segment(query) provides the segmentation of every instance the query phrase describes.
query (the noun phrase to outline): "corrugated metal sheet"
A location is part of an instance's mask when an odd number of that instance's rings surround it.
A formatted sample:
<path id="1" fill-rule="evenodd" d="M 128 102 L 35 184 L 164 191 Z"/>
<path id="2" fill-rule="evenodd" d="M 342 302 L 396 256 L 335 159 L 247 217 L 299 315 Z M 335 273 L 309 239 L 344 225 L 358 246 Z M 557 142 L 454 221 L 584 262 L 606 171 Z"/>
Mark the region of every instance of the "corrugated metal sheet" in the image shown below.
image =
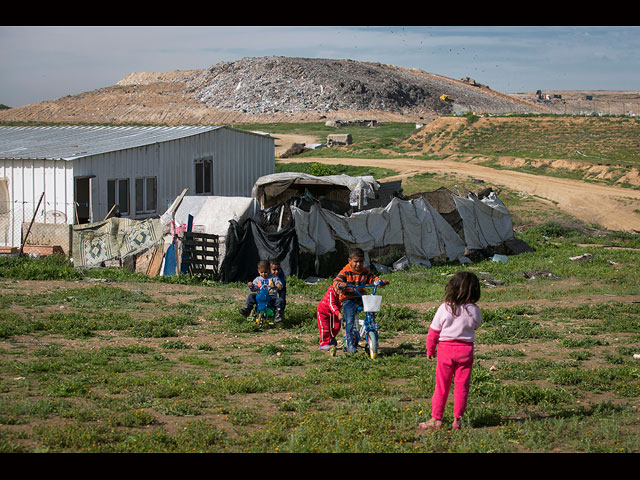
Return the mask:
<path id="1" fill-rule="evenodd" d="M 0 127 L 0 158 L 13 159 L 58 159 L 69 160 L 109 152 L 144 146 L 186 137 L 226 127 L 216 126 L 140 127 L 96 126 L 52 126 L 50 127 Z"/>
<path id="2" fill-rule="evenodd" d="M 0 177 L 5 182 L 0 197 L 0 245 L 20 245 L 22 225 L 32 219 L 41 194 L 45 193 L 36 221 L 47 224 L 50 218 L 64 218 L 63 222 L 74 223 L 80 207 L 87 209 L 87 217 L 92 221 L 102 220 L 109 211 L 108 186 L 110 180 L 128 180 L 129 213 L 122 214 L 131 218 L 142 218 L 163 213 L 166 209 L 186 187 L 192 195 L 196 193 L 196 163 L 203 160 L 212 161 L 211 188 L 202 195 L 249 197 L 255 180 L 274 171 L 274 138 L 267 134 L 220 126 L 146 127 L 63 126 L 50 127 L 0 127 Z M 135 186 L 136 179 L 155 178 L 157 187 L 156 210 L 138 209 Z M 88 185 L 81 186 L 83 195 L 76 196 L 75 185 L 88 179 Z"/>

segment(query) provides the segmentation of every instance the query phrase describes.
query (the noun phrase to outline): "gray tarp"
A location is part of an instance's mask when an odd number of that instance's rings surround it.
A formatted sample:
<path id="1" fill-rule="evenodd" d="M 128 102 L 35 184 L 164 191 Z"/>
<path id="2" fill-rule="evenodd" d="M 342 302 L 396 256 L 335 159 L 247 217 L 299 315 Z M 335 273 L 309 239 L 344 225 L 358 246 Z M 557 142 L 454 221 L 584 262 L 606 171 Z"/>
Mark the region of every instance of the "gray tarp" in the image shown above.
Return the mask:
<path id="1" fill-rule="evenodd" d="M 423 197 L 407 201 L 395 198 L 385 207 L 356 212 L 348 218 L 314 205 L 308 213 L 294 206 L 291 207 L 301 250 L 320 256 L 335 250 L 335 241 L 339 240 L 349 245 L 369 251 L 373 248 L 391 245 L 403 245 L 409 262 L 416 264 L 428 264 L 429 260 L 445 255 L 450 260 L 459 259 L 467 249 L 479 249 L 496 245 L 513 238 L 512 223 L 507 209 L 494 193 L 485 199 L 480 200 L 472 196 L 465 198 L 454 195 L 455 203 L 463 220 L 465 240 L 461 238 L 441 215 Z"/>
<path id="2" fill-rule="evenodd" d="M 466 245 L 470 249 L 480 249 L 497 245 L 503 242 L 514 238 L 512 221 L 506 207 L 493 192 L 481 200 L 471 196 L 464 198 L 453 194 L 458 212 L 462 218 Z"/>
<path id="3" fill-rule="evenodd" d="M 322 255 L 335 249 L 335 239 L 340 240 L 351 246 L 359 247 L 366 251 L 376 247 L 391 245 L 404 245 L 407 256 L 412 263 L 425 263 L 431 258 L 435 258 L 445 254 L 451 260 L 456 259 L 466 251 L 464 243 L 448 223 L 426 202 L 422 198 L 406 201 L 395 198 L 385 207 L 372 209 L 355 213 L 349 217 L 344 217 L 314 205 L 308 213 L 294 206 L 291 207 L 295 222 L 300 249 L 318 255 Z"/>

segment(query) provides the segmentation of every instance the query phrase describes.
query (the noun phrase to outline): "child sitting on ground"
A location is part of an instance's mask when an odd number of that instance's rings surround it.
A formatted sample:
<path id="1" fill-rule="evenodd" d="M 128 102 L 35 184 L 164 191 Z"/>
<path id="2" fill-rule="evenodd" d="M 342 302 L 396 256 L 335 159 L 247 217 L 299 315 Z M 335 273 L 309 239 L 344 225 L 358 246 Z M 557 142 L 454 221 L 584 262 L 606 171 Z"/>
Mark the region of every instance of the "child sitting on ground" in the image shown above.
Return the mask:
<path id="1" fill-rule="evenodd" d="M 270 297 L 268 306 L 274 310 L 275 314 L 274 322 L 279 323 L 282 319 L 282 312 L 283 300 L 277 296 L 277 292 L 283 289 L 283 284 L 277 276 L 271 274 L 268 261 L 262 260 L 257 264 L 258 276 L 252 282 L 248 282 L 248 286 L 251 291 L 247 298 L 245 307 L 238 312 L 246 318 L 251 313 L 253 306 L 257 304 L 256 295 L 265 283 L 269 288 L 269 293 Z"/>
<path id="2" fill-rule="evenodd" d="M 342 303 L 345 332 L 345 344 L 347 353 L 355 353 L 357 350 L 357 330 L 353 330 L 358 306 L 362 307 L 362 298 L 354 288 L 345 286 L 348 284 L 365 285 L 377 283 L 382 286 L 389 283 L 373 275 L 368 269 L 364 267 L 364 251 L 360 248 L 350 248 L 349 251 L 348 263 L 339 273 L 334 279 L 333 284 L 338 292 L 340 292 L 339 299 Z"/>
<path id="3" fill-rule="evenodd" d="M 342 305 L 339 298 L 339 294 L 333 284 L 330 284 L 324 296 L 317 306 L 317 321 L 320 335 L 319 350 L 331 350 L 332 355 L 335 355 L 337 344 L 336 337 L 340 329 L 343 316 L 341 311 Z"/>

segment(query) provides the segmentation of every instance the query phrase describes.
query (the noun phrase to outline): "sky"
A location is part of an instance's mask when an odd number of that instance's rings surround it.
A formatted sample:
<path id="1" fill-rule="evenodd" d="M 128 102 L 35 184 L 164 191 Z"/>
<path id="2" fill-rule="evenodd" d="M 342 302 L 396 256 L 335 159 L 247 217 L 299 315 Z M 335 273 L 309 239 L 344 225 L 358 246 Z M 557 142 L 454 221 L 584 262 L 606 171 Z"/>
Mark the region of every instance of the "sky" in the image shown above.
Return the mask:
<path id="1" fill-rule="evenodd" d="M 81 93 L 113 85 L 132 72 L 161 72 L 207 68 L 221 61 L 232 61 L 247 57 L 277 56 L 340 59 L 375 62 L 411 68 L 456 79 L 469 77 L 502 93 L 534 92 L 538 90 L 605 90 L 640 91 L 640 26 L 286 26 L 280 26 L 0 26 L 0 104 L 15 107 Z"/>

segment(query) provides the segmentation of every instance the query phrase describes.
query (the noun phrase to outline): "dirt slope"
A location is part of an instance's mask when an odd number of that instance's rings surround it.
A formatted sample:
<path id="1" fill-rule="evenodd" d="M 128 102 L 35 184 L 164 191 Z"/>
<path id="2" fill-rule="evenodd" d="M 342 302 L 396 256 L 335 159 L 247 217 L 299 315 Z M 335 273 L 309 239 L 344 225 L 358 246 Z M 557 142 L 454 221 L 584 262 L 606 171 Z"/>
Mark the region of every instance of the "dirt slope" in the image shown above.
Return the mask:
<path id="1" fill-rule="evenodd" d="M 449 94 L 458 107 L 487 112 L 546 111 L 544 106 L 497 92 L 485 87 L 420 71 L 376 63 L 339 60 L 277 57 L 243 58 L 234 62 L 221 62 L 207 69 L 154 73 L 137 72 L 129 75 L 115 85 L 76 95 L 0 111 L 0 121 L 30 121 L 92 123 L 193 124 L 229 124 L 241 122 L 305 122 L 338 119 L 374 119 L 380 121 L 416 121 L 433 118 L 451 111 L 455 104 L 439 100 L 442 94 Z"/>
<path id="2" fill-rule="evenodd" d="M 559 208 L 588 223 L 595 223 L 612 230 L 633 231 L 640 232 L 640 215 L 634 211 L 640 207 L 640 191 L 609 186 L 593 184 L 574 180 L 549 177 L 505 170 L 497 170 L 472 163 L 461 158 L 457 161 L 453 160 L 372 159 L 371 159 L 317 158 L 280 159 L 279 162 L 316 162 L 330 164 L 343 164 L 386 167 L 400 172 L 399 176 L 385 180 L 402 178 L 423 172 L 455 173 L 479 179 L 542 198 L 554 203 Z"/>

